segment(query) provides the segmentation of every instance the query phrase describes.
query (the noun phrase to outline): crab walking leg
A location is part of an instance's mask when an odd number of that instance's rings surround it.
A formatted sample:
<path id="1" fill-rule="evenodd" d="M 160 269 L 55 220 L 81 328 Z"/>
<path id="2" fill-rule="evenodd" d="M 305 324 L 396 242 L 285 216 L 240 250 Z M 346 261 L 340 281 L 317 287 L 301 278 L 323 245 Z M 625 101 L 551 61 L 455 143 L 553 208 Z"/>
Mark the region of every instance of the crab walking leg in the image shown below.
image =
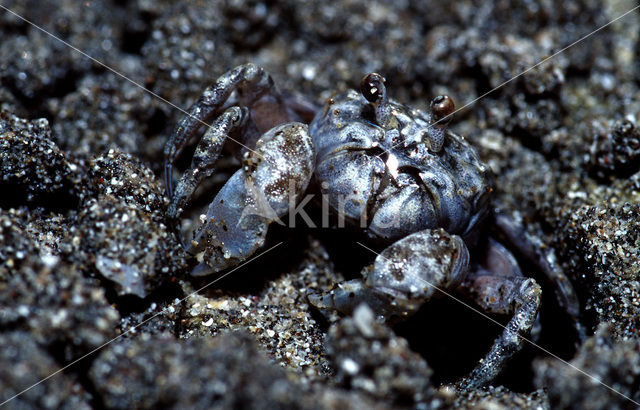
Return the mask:
<path id="1" fill-rule="evenodd" d="M 186 170 L 177 185 L 171 197 L 167 213 L 170 220 L 176 220 L 182 212 L 182 208 L 188 203 L 199 184 L 206 178 L 211 176 L 215 169 L 215 165 L 224 144 L 228 136 L 245 133 L 250 129 L 247 125 L 250 120 L 247 108 L 233 107 L 226 109 L 205 133 L 196 148 L 190 168 Z"/>
<path id="2" fill-rule="evenodd" d="M 269 74 L 261 67 L 248 63 L 237 67 L 220 76 L 215 83 L 205 89 L 196 102 L 189 108 L 188 113 L 177 125 L 167 142 L 164 149 L 165 161 L 165 177 L 168 194 L 172 197 L 171 173 L 173 164 L 183 149 L 201 126 L 205 124 L 218 113 L 232 105 L 238 105 L 250 108 L 255 113 L 254 117 L 261 133 L 274 126 L 290 121 L 292 117 L 285 105 Z M 230 101 L 231 95 L 236 90 L 236 97 L 234 101 Z M 237 141 L 241 144 L 246 144 L 242 141 Z"/>
<path id="3" fill-rule="evenodd" d="M 243 167 L 234 174 L 220 190 L 209 207 L 207 214 L 202 217 L 203 223 L 196 232 L 194 239 L 187 250 L 195 254 L 200 263 L 191 274 L 195 276 L 203 276 L 238 264 L 250 256 L 264 244 L 268 226 L 274 221 L 277 221 L 298 203 L 305 191 L 311 178 L 315 161 L 315 149 L 306 124 L 288 123 L 271 129 L 256 141 L 256 152 L 246 152 L 243 159 Z"/>
<path id="4" fill-rule="evenodd" d="M 499 276 L 483 270 L 471 273 L 462 285 L 476 301 L 483 311 L 491 313 L 499 313 L 514 314 L 488 353 L 473 370 L 469 375 L 458 382 L 458 387 L 462 389 L 471 389 L 485 385 L 491 381 L 501 372 L 508 360 L 512 356 L 522 348 L 524 342 L 522 338 L 527 336 L 535 322 L 541 301 L 541 289 L 534 279 L 517 276 Z"/>
<path id="5" fill-rule="evenodd" d="M 579 306 L 579 300 L 571 282 L 558 265 L 553 254 L 541 251 L 544 247 L 537 238 L 528 236 L 523 227 L 512 218 L 503 213 L 496 211 L 494 219 L 496 228 L 501 234 L 505 236 L 513 248 L 531 263 L 550 280 L 554 287 L 556 298 L 561 308 L 569 314 L 570 318 L 580 340 L 586 339 L 586 331 L 580 323 L 579 318 L 580 311 Z"/>

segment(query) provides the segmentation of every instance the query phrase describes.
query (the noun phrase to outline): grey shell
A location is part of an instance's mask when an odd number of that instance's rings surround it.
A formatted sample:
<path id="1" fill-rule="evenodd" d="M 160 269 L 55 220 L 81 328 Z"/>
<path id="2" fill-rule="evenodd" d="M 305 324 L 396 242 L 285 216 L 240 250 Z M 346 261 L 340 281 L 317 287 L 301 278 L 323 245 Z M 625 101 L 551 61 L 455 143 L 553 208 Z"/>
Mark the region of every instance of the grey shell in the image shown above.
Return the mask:
<path id="1" fill-rule="evenodd" d="M 348 222 L 368 228 L 369 234 L 375 238 L 392 241 L 422 229 L 443 227 L 447 232 L 460 235 L 467 241 L 488 212 L 489 197 L 493 184 L 488 167 L 482 163 L 473 147 L 462 137 L 438 126 L 432 126 L 432 115 L 389 99 L 396 128 L 385 129 L 376 124 L 372 106 L 356 91 L 350 90 L 328 100 L 324 110 L 318 114 L 308 128 L 317 148 L 316 165 L 316 178 L 333 211 L 344 216 Z M 425 142 L 429 134 L 444 133 L 444 147 L 437 153 L 430 152 Z"/>

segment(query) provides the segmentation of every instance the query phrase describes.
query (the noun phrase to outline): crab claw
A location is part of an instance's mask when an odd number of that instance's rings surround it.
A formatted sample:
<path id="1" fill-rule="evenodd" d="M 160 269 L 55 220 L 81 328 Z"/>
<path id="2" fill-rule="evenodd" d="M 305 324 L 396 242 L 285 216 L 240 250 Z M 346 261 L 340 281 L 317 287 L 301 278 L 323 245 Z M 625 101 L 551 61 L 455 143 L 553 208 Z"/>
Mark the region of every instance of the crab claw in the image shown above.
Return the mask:
<path id="1" fill-rule="evenodd" d="M 255 150 L 246 153 L 243 159 L 243 167 L 234 174 L 220 190 L 209 207 L 207 214 L 201 216 L 202 223 L 187 250 L 196 256 L 199 264 L 191 274 L 195 276 L 203 276 L 239 264 L 250 256 L 264 244 L 268 227 L 273 221 L 281 222 L 280 218 L 294 207 L 306 189 L 312 175 L 315 158 L 315 149 L 306 125 L 299 123 L 289 123 L 275 127 L 268 131 L 257 141 Z"/>
<path id="2" fill-rule="evenodd" d="M 466 278 L 469 266 L 469 254 L 465 243 L 459 236 L 449 234 L 441 228 L 421 230 L 394 243 L 379 253 L 373 264 L 362 270 L 363 279 L 357 279 L 341 283 L 325 294 L 313 292 L 307 293 L 308 301 L 323 313 L 335 310 L 348 315 L 362 302 L 370 306 L 379 317 L 393 322 L 411 315 L 438 290 L 446 290 L 454 288 Z"/>

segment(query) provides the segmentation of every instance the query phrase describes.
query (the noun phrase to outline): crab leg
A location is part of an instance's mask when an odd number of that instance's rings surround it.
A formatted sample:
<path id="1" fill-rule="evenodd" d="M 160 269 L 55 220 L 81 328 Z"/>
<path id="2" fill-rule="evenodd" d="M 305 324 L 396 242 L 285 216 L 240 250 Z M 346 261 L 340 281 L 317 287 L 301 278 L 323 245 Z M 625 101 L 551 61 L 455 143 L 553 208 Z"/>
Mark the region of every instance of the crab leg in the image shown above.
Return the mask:
<path id="1" fill-rule="evenodd" d="M 568 313 L 579 338 L 582 342 L 586 337 L 586 331 L 580 323 L 579 319 L 580 309 L 578 298 L 571 282 L 558 265 L 553 254 L 547 252 L 543 252 L 543 246 L 537 238 L 528 236 L 525 229 L 512 218 L 501 212 L 495 211 L 494 215 L 495 226 L 498 232 L 505 236 L 510 246 L 516 250 L 520 255 L 531 263 L 542 273 L 548 278 L 555 288 L 555 293 L 558 303 L 562 309 Z"/>
<path id="2" fill-rule="evenodd" d="M 269 75 L 264 69 L 253 64 L 245 64 L 237 67 L 220 76 L 214 84 L 206 88 L 195 103 L 189 108 L 188 113 L 177 125 L 167 142 L 164 149 L 165 161 L 165 180 L 169 196 L 173 195 L 171 175 L 173 164 L 183 149 L 201 126 L 205 124 L 218 113 L 230 106 L 237 105 L 250 108 L 254 112 L 253 116 L 261 133 L 277 125 L 290 121 L 292 117 Z M 236 98 L 231 98 L 233 91 L 236 91 Z M 246 145 L 244 140 L 238 142 Z"/>
<path id="3" fill-rule="evenodd" d="M 332 310 L 336 310 L 341 313 L 349 316 L 360 304 L 365 303 L 374 311 L 382 322 L 396 313 L 393 307 L 394 298 L 368 285 L 360 279 L 355 279 L 337 284 L 332 290 L 325 293 L 310 291 L 307 292 L 307 297 L 309 302 L 324 315 L 329 318 Z"/>
<path id="4" fill-rule="evenodd" d="M 257 132 L 251 123 L 247 108 L 233 107 L 226 109 L 205 133 L 196 148 L 190 168 L 186 170 L 171 196 L 167 213 L 170 220 L 175 220 L 180 216 L 182 209 L 190 199 L 196 189 L 203 180 L 212 175 L 215 169 L 215 165 L 225 141 L 229 135 L 245 134 L 251 131 Z"/>
<path id="5" fill-rule="evenodd" d="M 483 311 L 493 313 L 513 314 L 512 318 L 504 328 L 503 332 L 494 343 L 490 351 L 469 375 L 458 382 L 458 387 L 462 389 L 471 389 L 485 385 L 495 378 L 502 370 L 510 357 L 522 348 L 524 341 L 522 337 L 526 337 L 534 324 L 541 302 L 541 289 L 534 279 L 517 276 L 509 276 L 495 275 L 483 269 L 470 274 L 466 281 L 461 285 L 474 299 Z"/>

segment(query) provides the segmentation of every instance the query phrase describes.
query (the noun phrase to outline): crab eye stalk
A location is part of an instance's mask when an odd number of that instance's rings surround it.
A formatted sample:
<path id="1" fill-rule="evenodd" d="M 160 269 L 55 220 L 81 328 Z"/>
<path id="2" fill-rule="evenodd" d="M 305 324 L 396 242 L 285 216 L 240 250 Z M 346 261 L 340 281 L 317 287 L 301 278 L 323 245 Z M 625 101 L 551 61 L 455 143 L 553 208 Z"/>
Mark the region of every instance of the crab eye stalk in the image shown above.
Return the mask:
<path id="1" fill-rule="evenodd" d="M 386 89 L 384 85 L 385 79 L 380 75 L 376 73 L 370 73 L 365 75 L 361 81 L 360 88 L 362 94 L 369 102 L 374 103 L 380 103 L 384 100 L 386 100 Z"/>
<path id="2" fill-rule="evenodd" d="M 433 122 L 430 127 L 426 130 L 422 140 L 430 151 L 434 153 L 437 153 L 441 151 L 444 145 L 445 139 L 445 128 L 450 121 L 455 110 L 455 106 L 452 98 L 447 95 L 439 95 L 432 100 L 430 104 L 431 113 Z"/>
<path id="3" fill-rule="evenodd" d="M 439 95 L 432 100 L 430 106 L 433 118 L 436 123 L 441 126 L 445 126 L 451 121 L 452 115 L 455 110 L 455 105 L 452 98 L 447 95 Z"/>
<path id="4" fill-rule="evenodd" d="M 381 126 L 385 128 L 391 128 L 390 123 L 391 118 L 390 107 L 387 101 L 386 88 L 384 84 L 386 80 L 380 74 L 374 73 L 369 73 L 363 77 L 360 86 L 360 90 L 365 99 L 371 103 L 375 107 L 376 122 Z"/>

